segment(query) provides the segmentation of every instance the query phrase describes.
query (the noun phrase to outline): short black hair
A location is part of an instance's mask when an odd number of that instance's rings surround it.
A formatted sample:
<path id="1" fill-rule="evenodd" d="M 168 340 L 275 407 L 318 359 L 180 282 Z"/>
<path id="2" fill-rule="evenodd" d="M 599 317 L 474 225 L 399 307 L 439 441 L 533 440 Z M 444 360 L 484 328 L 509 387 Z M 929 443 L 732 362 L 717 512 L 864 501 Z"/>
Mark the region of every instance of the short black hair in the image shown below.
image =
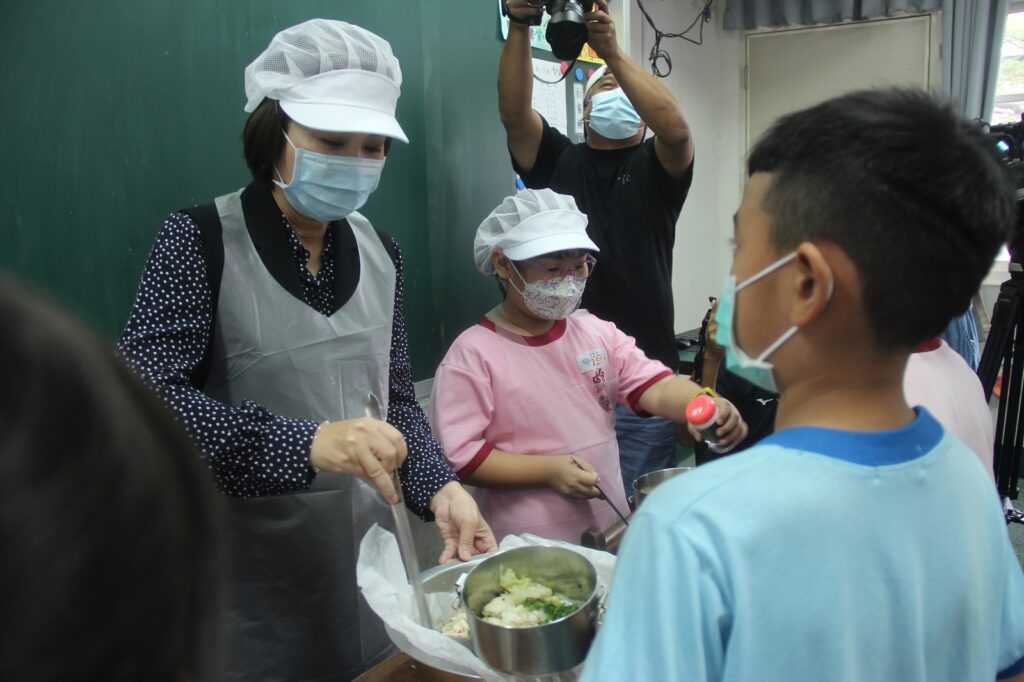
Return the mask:
<path id="1" fill-rule="evenodd" d="M 286 143 L 285 132 L 292 119 L 281 108 L 278 100 L 264 98 L 247 120 L 242 132 L 243 152 L 246 162 L 254 181 L 258 184 L 269 185 L 276 179 L 276 165 Z M 384 145 L 385 156 L 389 153 L 393 139 L 385 136 Z"/>
<path id="2" fill-rule="evenodd" d="M 179 682 L 219 668 L 219 639 L 223 576 L 219 501 L 208 472 L 188 438 L 159 401 L 115 355 L 113 349 L 41 297 L 0 276 L 0 407 L 0 577 L 0 611 L 6 623 L 0 643 L 0 679 L 67 680 L 146 680 Z"/>
<path id="3" fill-rule="evenodd" d="M 864 307 L 880 348 L 906 349 L 940 333 L 954 316 L 967 310 L 1001 245 L 1008 240 L 1016 215 L 1015 181 L 985 131 L 924 92 L 908 89 L 885 89 L 854 92 L 779 119 L 755 146 L 748 159 L 748 174 L 765 172 L 774 175 L 761 203 L 771 219 L 771 241 L 781 253 L 805 241 L 822 240 L 836 244 L 852 259 L 862 281 Z"/>

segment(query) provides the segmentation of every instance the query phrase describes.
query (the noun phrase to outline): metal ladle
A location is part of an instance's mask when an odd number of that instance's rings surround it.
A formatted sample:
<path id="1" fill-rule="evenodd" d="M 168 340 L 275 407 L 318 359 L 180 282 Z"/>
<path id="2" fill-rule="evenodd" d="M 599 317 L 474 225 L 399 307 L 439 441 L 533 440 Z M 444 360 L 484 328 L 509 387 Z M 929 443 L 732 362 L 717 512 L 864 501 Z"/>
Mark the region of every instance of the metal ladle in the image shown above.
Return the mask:
<path id="1" fill-rule="evenodd" d="M 415 602 L 419 617 L 419 624 L 432 629 L 433 625 L 423 587 L 414 544 L 407 514 L 404 507 L 402 490 L 396 466 L 392 473 L 392 481 L 398 496 L 397 503 L 390 505 L 400 550 L 408 579 L 413 589 Z M 372 392 L 367 394 L 364 403 L 365 416 L 372 419 L 381 420 L 379 401 Z"/>

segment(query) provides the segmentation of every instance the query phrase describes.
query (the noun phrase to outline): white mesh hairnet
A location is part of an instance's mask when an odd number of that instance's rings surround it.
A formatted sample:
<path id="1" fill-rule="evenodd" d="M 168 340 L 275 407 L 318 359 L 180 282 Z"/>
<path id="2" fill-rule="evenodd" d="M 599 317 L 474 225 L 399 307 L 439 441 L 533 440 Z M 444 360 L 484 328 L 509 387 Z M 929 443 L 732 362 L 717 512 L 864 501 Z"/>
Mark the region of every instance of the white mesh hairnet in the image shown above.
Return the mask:
<path id="1" fill-rule="evenodd" d="M 508 197 L 484 219 L 478 228 L 474 242 L 474 257 L 477 268 L 485 275 L 493 275 L 495 271 L 490 257 L 495 248 L 500 248 L 514 259 L 529 258 L 561 250 L 580 249 L 598 251 L 597 247 L 586 235 L 587 218 L 578 208 L 573 197 L 557 193 L 549 189 L 527 189 Z"/>
<path id="2" fill-rule="evenodd" d="M 245 111 L 252 112 L 264 98 L 279 99 L 279 95 L 308 78 L 330 71 L 356 69 L 385 76 L 400 87 L 402 79 L 399 63 L 387 41 L 364 29 L 342 21 L 322 19 L 312 19 L 276 33 L 267 49 L 245 68 L 245 90 L 247 97 Z"/>
<path id="3" fill-rule="evenodd" d="M 608 72 L 608 68 L 606 64 L 604 64 L 597 68 L 586 83 L 584 92 L 585 96 L 589 94 L 594 85 Z"/>

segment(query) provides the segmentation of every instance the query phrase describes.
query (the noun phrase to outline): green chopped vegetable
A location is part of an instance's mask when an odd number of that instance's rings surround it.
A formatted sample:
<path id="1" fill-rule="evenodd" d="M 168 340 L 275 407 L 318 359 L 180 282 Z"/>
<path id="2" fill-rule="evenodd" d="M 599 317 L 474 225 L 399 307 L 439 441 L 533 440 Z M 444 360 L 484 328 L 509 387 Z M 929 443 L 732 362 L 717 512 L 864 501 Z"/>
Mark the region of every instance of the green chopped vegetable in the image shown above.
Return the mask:
<path id="1" fill-rule="evenodd" d="M 569 601 L 558 603 L 537 599 L 527 599 L 522 602 L 523 606 L 529 609 L 543 611 L 546 616 L 546 622 L 557 620 L 572 614 L 579 606 Z"/>
<path id="2" fill-rule="evenodd" d="M 482 616 L 490 622 L 519 627 L 542 624 L 563 618 L 576 611 L 579 607 L 578 603 L 560 594 L 554 593 L 550 587 L 524 576 L 520 577 L 511 569 L 507 569 L 500 574 L 499 584 L 505 591 L 490 601 L 483 609 Z"/>

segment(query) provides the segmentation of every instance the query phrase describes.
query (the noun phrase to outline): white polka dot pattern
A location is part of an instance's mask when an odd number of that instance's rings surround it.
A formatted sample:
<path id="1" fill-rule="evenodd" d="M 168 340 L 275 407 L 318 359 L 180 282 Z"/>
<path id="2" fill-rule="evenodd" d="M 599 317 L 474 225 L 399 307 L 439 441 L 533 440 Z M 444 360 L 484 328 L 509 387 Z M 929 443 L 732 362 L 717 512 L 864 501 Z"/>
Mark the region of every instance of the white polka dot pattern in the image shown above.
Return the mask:
<path id="1" fill-rule="evenodd" d="M 315 475 L 307 460 L 317 422 L 276 416 L 252 400 L 233 407 L 214 400 L 192 386 L 189 380 L 205 355 L 213 325 L 212 295 L 208 284 L 199 228 L 186 213 L 174 213 L 165 221 L 147 261 L 132 310 L 118 345 L 120 352 L 143 378 L 153 385 L 174 414 L 185 424 L 225 494 L 242 497 L 282 494 L 307 488 Z M 396 287 L 389 384 L 388 421 L 403 434 L 410 452 L 400 471 L 407 505 L 421 517 L 430 520 L 429 500 L 442 485 L 456 479 L 415 398 L 404 318 L 402 311 L 404 293 L 402 259 L 396 242 L 380 232 L 396 267 Z M 321 312 L 333 296 L 333 267 L 326 267 L 314 278 L 302 278 L 306 301 Z M 302 248 L 292 250 L 298 266 L 304 270 L 308 254 Z M 323 256 L 330 256 L 329 239 Z"/>

